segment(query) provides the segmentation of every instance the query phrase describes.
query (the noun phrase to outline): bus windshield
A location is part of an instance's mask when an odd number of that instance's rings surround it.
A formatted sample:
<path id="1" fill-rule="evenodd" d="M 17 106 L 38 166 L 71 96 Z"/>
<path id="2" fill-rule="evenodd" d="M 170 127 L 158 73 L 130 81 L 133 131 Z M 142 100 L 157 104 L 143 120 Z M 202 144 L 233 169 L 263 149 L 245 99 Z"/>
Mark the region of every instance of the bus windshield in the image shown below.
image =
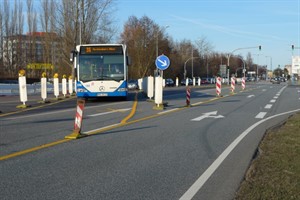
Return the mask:
<path id="1" fill-rule="evenodd" d="M 98 80 L 112 80 L 119 81 L 124 80 L 125 76 L 124 75 L 124 56 L 122 55 L 97 55 L 93 54 L 95 55 L 80 55 L 79 58 L 79 71 L 78 78 L 79 80 L 84 82 Z"/>

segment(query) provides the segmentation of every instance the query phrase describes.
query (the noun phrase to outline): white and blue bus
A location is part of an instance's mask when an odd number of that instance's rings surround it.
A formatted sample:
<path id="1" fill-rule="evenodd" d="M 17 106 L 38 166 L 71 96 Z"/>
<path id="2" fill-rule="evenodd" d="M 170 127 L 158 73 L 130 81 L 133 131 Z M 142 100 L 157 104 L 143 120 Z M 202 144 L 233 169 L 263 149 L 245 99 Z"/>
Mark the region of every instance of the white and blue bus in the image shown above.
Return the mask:
<path id="1" fill-rule="evenodd" d="M 77 45 L 76 50 L 71 53 L 71 61 L 74 61 L 74 65 L 76 72 L 76 76 L 77 80 L 76 85 L 76 89 L 77 97 L 82 98 L 116 97 L 120 97 L 126 99 L 128 94 L 127 86 L 128 68 L 128 59 L 126 49 L 126 45 L 120 44 L 87 44 L 83 45 Z"/>

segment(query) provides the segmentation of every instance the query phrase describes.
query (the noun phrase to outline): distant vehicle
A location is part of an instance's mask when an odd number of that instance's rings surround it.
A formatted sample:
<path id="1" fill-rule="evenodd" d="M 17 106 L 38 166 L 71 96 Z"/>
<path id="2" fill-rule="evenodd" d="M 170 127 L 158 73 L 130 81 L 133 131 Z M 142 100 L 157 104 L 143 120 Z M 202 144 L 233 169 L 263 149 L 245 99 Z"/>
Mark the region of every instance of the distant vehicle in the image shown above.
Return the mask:
<path id="1" fill-rule="evenodd" d="M 206 78 L 201 78 L 201 84 L 210 84 L 211 82 Z"/>
<path id="2" fill-rule="evenodd" d="M 274 77 L 276 78 L 271 78 L 270 81 L 272 84 L 280 84 L 281 81 L 279 77 Z"/>
<path id="3" fill-rule="evenodd" d="M 193 85 L 193 82 L 191 78 L 188 78 L 188 85 Z M 186 79 L 182 79 L 180 83 L 182 84 L 180 85 L 186 85 Z"/>
<path id="4" fill-rule="evenodd" d="M 173 87 L 175 85 L 174 81 L 170 78 L 169 78 L 165 80 L 165 85 L 171 87 Z"/>
<path id="5" fill-rule="evenodd" d="M 136 80 L 129 80 L 128 83 L 127 87 L 129 88 L 127 89 L 136 90 L 134 89 L 139 89 L 138 85 L 138 81 Z"/>

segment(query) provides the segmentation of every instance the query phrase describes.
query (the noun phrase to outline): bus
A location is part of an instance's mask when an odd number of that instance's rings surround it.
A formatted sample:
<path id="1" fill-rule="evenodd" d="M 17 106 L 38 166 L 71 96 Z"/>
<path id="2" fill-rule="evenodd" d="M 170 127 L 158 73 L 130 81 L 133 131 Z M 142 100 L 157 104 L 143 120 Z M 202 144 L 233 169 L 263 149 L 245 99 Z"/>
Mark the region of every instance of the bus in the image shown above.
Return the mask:
<path id="1" fill-rule="evenodd" d="M 126 45 L 120 44 L 86 44 L 82 45 L 77 45 L 75 51 L 72 51 L 70 60 L 74 63 L 74 65 L 76 76 L 76 91 L 77 97 L 82 98 L 89 98 L 112 97 L 118 97 L 126 99 L 128 94 L 127 86 L 128 72 L 128 58 L 126 50 Z"/>

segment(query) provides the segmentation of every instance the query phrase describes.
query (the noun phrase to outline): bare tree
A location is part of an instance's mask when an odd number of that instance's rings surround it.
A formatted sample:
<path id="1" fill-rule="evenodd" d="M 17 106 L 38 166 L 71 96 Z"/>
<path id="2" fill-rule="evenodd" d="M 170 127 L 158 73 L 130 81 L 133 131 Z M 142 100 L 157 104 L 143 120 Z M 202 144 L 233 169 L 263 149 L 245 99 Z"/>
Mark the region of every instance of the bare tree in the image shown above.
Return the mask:
<path id="1" fill-rule="evenodd" d="M 0 78 L 5 76 L 3 75 L 5 74 L 4 72 L 3 57 L 4 56 L 3 53 L 3 16 L 2 12 L 3 12 L 1 5 L 0 3 Z"/>
<path id="2" fill-rule="evenodd" d="M 169 42 L 164 32 L 164 28 L 161 28 L 150 19 L 146 16 L 144 16 L 140 19 L 132 15 L 125 24 L 123 33 L 121 35 L 121 39 L 123 43 L 127 44 L 129 55 L 132 61 L 132 65 L 129 70 L 129 74 L 130 78 L 138 78 L 146 76 L 152 74 L 156 68 L 155 64 L 156 54 L 169 54 L 170 50 L 169 46 Z"/>
<path id="3" fill-rule="evenodd" d="M 62 39 L 62 46 L 63 50 L 62 54 L 63 58 L 63 63 L 61 63 L 62 70 L 66 71 L 70 71 L 69 53 L 76 45 L 81 44 L 86 44 L 100 42 L 104 43 L 108 43 L 110 38 L 112 38 L 114 32 L 112 31 L 108 34 L 109 31 L 114 29 L 110 28 L 112 24 L 110 16 L 114 16 L 110 12 L 112 8 L 114 0 L 62 0 L 61 4 L 56 2 L 56 6 L 55 11 L 56 17 L 53 19 L 56 19 L 56 31 Z"/>

